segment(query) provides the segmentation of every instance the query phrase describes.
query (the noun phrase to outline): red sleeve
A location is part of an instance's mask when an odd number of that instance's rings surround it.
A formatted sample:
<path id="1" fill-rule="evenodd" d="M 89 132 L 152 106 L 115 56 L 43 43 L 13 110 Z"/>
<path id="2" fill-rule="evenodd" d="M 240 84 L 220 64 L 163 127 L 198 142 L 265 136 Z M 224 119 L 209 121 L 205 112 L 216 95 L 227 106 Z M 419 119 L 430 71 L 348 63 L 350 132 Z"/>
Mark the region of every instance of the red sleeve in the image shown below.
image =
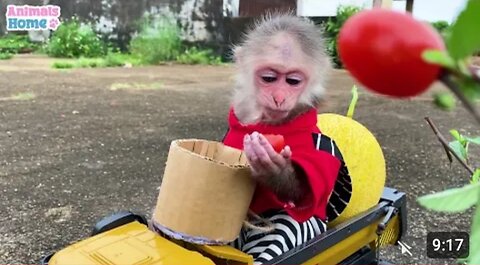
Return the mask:
<path id="1" fill-rule="evenodd" d="M 307 151 L 297 151 L 292 153 L 292 162 L 304 171 L 306 177 L 309 185 L 309 193 L 300 203 L 296 203 L 294 208 L 287 209 L 287 211 L 293 218 L 299 222 L 305 221 L 315 215 L 324 220 L 326 216 L 326 207 L 331 192 L 332 192 L 341 164 L 339 160 L 330 154 L 324 151 L 318 151 L 314 149 Z"/>

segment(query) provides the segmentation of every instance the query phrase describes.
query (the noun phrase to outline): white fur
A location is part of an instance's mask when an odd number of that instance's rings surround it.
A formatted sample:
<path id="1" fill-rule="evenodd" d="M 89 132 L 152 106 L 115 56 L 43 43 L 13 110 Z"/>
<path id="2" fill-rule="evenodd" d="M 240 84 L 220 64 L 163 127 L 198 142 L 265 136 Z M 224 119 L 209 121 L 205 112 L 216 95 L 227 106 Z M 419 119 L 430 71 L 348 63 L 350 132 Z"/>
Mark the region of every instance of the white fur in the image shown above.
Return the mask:
<path id="1" fill-rule="evenodd" d="M 279 33 L 286 33 L 296 40 L 299 44 L 303 52 L 308 58 L 312 58 L 311 65 L 314 70 L 304 91 L 299 97 L 297 104 L 299 106 L 305 106 L 316 107 L 315 104 L 325 95 L 325 82 L 331 68 L 330 60 L 325 51 L 322 36 L 318 28 L 310 21 L 288 14 L 269 14 L 255 24 L 255 28 L 246 35 L 243 44 L 234 48 L 233 53 L 237 69 L 236 79 L 233 96 L 233 106 L 235 110 L 235 114 L 242 124 L 253 124 L 259 122 L 262 117 L 262 111 L 256 96 L 257 92 L 254 83 L 253 63 L 251 59 L 264 52 L 264 48 L 273 36 Z"/>

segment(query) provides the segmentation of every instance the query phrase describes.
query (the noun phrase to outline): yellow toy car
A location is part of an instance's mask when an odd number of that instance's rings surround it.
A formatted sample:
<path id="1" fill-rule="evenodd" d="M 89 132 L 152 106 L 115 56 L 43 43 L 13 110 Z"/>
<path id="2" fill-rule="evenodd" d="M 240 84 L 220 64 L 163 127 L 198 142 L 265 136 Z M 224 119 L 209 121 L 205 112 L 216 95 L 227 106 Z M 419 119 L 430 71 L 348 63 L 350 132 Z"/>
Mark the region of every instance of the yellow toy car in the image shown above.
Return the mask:
<path id="1" fill-rule="evenodd" d="M 331 135 L 342 152 L 343 158 L 349 168 L 351 196 L 347 205 L 338 217 L 329 223 L 327 231 L 308 242 L 287 252 L 272 260 L 267 264 L 378 264 L 382 263 L 378 256 L 380 246 L 396 244 L 406 232 L 407 225 L 406 194 L 392 188 L 384 187 L 386 174 L 384 157 L 379 144 L 367 128 L 350 118 L 334 114 L 319 114 L 318 119 L 324 134 Z M 229 246 L 198 245 L 169 238 L 150 229 L 145 218 L 130 212 L 121 212 L 105 218 L 96 224 L 91 237 L 78 242 L 42 259 L 41 264 L 55 265 L 80 264 L 112 265 L 195 264 L 253 264 L 253 258 L 249 255 Z"/>
<path id="2" fill-rule="evenodd" d="M 252 257 L 230 246 L 197 245 L 170 239 L 150 230 L 144 217 L 128 212 L 121 212 L 105 218 L 98 222 L 95 226 L 91 237 L 78 242 L 42 259 L 40 264 L 49 265 L 86 264 L 107 265 L 113 264 L 132 265 L 175 264 L 193 264 L 197 265 L 206 264 L 253 264 Z M 390 244 L 396 244 L 406 231 L 406 194 L 393 189 L 386 187 L 378 204 L 370 209 L 348 220 L 329 228 L 327 232 L 271 261 L 269 264 L 377 264 L 383 263 L 378 259 L 379 247 Z"/>

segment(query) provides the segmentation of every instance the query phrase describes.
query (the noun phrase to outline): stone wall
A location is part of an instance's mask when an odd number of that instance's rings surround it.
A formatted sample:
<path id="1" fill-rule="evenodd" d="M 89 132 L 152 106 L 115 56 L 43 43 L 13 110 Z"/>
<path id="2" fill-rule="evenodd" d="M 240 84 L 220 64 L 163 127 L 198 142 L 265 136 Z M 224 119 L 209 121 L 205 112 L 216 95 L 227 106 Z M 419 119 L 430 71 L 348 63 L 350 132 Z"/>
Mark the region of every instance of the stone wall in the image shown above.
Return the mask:
<path id="1" fill-rule="evenodd" d="M 182 38 L 189 42 L 199 42 L 210 45 L 220 47 L 224 45 L 223 0 L 107 0 L 0 0 L 0 34 L 5 34 L 6 26 L 6 17 L 5 19 L 6 8 L 7 4 L 24 5 L 22 4 L 36 5 L 49 4 L 61 6 L 61 20 L 75 16 L 82 20 L 92 22 L 97 31 L 101 32 L 104 37 L 117 43 L 120 47 L 125 48 L 131 38 L 138 29 L 138 22 L 144 15 L 154 15 L 168 13 L 176 17 L 183 33 Z"/>

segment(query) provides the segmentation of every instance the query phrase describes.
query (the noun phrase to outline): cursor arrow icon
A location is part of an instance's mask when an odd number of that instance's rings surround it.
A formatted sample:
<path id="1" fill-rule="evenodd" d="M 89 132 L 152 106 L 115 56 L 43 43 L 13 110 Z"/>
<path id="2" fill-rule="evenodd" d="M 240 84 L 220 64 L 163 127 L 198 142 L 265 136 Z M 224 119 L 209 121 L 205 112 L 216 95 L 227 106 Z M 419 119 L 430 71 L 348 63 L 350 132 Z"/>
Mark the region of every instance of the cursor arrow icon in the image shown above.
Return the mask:
<path id="1" fill-rule="evenodd" d="M 400 241 L 398 241 L 398 243 L 401 247 L 401 253 L 403 254 L 408 253 L 411 257 L 412 255 L 413 254 L 409 251 L 411 248 L 411 247 L 404 243 Z"/>

